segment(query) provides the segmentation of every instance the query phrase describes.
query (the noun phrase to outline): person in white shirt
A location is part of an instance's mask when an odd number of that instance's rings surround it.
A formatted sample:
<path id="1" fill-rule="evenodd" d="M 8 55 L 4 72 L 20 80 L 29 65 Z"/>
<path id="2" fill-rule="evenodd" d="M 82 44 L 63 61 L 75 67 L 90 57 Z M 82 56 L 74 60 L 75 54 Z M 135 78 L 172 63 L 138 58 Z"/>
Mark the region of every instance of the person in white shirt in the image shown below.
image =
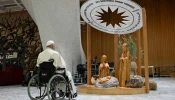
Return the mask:
<path id="1" fill-rule="evenodd" d="M 42 52 L 40 53 L 37 60 L 37 65 L 35 66 L 39 67 L 39 64 L 43 63 L 41 62 L 50 61 L 48 60 L 52 59 L 54 60 L 53 65 L 57 68 L 55 69 L 60 68 L 64 68 L 66 69 L 66 64 L 64 60 L 60 54 L 59 52 L 55 51 L 55 46 L 54 41 L 50 40 L 46 43 L 47 48 Z M 75 86 L 73 81 L 72 76 L 70 72 L 66 70 L 66 73 L 66 74 L 71 82 L 72 87 L 73 91 L 72 91 L 74 96 L 78 95 L 77 94 Z"/>

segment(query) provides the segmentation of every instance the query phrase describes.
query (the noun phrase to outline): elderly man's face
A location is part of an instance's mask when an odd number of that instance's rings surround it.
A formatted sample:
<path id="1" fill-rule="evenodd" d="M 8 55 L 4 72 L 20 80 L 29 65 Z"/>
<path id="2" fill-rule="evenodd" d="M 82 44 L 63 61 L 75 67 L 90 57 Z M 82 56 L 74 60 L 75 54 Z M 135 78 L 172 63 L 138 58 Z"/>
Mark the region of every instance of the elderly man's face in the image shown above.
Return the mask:
<path id="1" fill-rule="evenodd" d="M 55 44 L 52 44 L 52 49 L 55 50 L 56 49 Z"/>

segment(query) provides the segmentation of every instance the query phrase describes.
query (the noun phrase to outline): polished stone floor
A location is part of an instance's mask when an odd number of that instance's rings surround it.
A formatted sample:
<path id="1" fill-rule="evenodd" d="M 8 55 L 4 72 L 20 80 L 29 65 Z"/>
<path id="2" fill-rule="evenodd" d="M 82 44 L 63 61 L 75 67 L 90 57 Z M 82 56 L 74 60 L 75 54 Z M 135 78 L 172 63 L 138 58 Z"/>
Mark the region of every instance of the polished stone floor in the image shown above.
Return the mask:
<path id="1" fill-rule="evenodd" d="M 155 78 L 154 77 L 154 81 L 156 81 L 158 85 L 158 90 L 156 91 L 150 91 L 150 93 L 149 94 L 133 95 L 117 95 L 113 96 L 109 95 L 93 95 L 79 94 L 79 96 L 74 100 L 175 100 L 175 78 L 167 78 L 163 77 L 165 78 Z M 0 86 L 0 100 L 30 100 L 27 94 L 27 87 L 23 87 L 18 85 L 16 86 Z M 153 80 L 153 79 L 149 79 L 152 80 Z"/>

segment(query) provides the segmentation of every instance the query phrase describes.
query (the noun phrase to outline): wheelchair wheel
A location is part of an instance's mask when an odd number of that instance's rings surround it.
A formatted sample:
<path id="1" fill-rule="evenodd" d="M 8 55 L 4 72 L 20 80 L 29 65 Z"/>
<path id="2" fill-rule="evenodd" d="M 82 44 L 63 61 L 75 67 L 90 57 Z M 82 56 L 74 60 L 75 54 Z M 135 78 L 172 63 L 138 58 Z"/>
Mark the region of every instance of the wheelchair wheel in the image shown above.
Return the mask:
<path id="1" fill-rule="evenodd" d="M 34 76 L 30 79 L 30 80 L 28 84 L 28 90 L 27 88 L 29 98 L 32 100 L 43 100 L 45 97 L 47 92 L 46 88 L 47 90 L 47 85 L 45 84 L 40 84 L 39 81 L 39 75 L 38 74 Z"/>
<path id="2" fill-rule="evenodd" d="M 72 100 L 73 96 L 72 97 L 73 91 L 72 86 L 70 82 L 69 83 L 67 87 L 67 98 L 70 100 Z"/>
<path id="3" fill-rule="evenodd" d="M 58 100 L 56 99 L 63 100 L 65 98 L 66 92 L 67 82 L 65 78 L 61 75 L 57 74 L 58 75 L 54 75 L 49 81 L 47 88 L 47 92 L 49 99 L 50 100 Z"/>

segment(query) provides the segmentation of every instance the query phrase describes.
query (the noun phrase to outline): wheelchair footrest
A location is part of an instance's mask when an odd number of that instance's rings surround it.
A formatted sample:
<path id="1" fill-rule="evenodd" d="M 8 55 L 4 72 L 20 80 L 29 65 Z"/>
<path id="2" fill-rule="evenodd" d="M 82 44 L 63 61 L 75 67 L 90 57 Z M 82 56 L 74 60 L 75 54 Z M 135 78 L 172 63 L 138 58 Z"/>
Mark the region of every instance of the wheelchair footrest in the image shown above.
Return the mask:
<path id="1" fill-rule="evenodd" d="M 71 98 L 76 98 L 77 97 L 77 93 L 72 94 L 74 95 L 71 94 Z M 66 93 L 66 97 L 69 98 L 69 93 Z"/>

